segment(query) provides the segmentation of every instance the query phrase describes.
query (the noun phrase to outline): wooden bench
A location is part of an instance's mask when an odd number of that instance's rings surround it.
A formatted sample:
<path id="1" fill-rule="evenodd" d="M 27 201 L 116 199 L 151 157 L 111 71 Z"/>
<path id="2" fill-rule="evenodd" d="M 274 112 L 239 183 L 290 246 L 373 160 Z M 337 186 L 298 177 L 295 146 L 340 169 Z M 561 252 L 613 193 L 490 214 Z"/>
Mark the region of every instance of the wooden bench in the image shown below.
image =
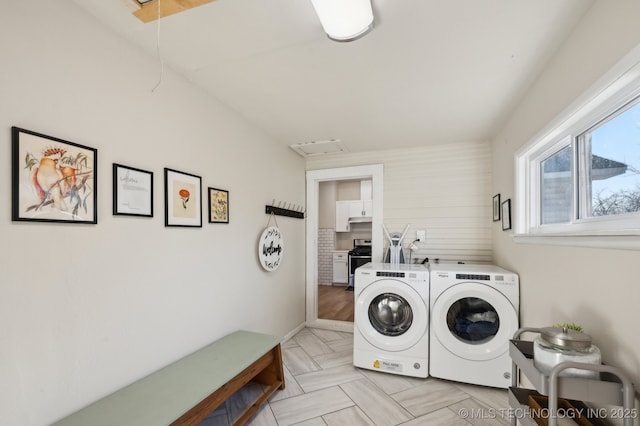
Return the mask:
<path id="1" fill-rule="evenodd" d="M 115 392 L 56 423 L 60 426 L 126 426 L 197 425 L 229 397 L 249 382 L 253 381 L 266 385 L 266 390 L 243 412 L 233 425 L 243 425 L 274 392 L 285 388 L 280 339 L 274 336 L 246 331 L 237 331 Z"/>

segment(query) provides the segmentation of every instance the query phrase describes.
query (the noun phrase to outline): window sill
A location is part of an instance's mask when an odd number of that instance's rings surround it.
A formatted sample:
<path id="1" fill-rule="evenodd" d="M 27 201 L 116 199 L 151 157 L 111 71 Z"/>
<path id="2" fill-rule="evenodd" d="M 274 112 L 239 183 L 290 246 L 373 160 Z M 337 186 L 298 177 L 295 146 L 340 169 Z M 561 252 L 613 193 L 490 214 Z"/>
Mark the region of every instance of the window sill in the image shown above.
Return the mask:
<path id="1" fill-rule="evenodd" d="M 534 244 L 596 248 L 627 250 L 640 250 L 640 235 L 634 235 L 615 236 L 573 235 L 538 235 L 516 234 L 513 237 L 513 241 L 520 244 Z"/>

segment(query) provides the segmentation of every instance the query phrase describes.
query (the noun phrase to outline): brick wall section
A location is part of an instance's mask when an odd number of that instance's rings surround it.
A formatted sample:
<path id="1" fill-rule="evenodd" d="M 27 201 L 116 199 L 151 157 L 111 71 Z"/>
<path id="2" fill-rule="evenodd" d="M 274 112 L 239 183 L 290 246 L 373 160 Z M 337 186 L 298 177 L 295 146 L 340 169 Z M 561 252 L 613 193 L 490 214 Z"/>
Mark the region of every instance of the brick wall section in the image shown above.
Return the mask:
<path id="1" fill-rule="evenodd" d="M 335 245 L 335 233 L 334 229 L 324 228 L 320 228 L 318 231 L 318 283 L 324 285 L 331 285 L 333 277 L 333 264 L 332 266 L 333 259 L 332 257 Z"/>

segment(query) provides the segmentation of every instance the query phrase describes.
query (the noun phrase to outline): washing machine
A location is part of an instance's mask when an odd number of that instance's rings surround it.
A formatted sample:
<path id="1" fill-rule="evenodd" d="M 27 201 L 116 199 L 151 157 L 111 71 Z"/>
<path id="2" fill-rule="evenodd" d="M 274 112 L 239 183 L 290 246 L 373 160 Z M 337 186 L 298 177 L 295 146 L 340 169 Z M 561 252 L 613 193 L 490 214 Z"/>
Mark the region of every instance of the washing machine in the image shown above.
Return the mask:
<path id="1" fill-rule="evenodd" d="M 467 383 L 508 389 L 511 383 L 512 366 L 508 351 L 509 341 L 519 327 L 519 278 L 517 274 L 492 265 L 452 264 L 431 264 L 430 269 L 430 339 L 429 374 L 434 377 Z"/>
<path id="2" fill-rule="evenodd" d="M 429 334 L 429 266 L 421 265 L 369 263 L 355 270 L 354 287 L 354 366 L 377 371 L 400 375 L 426 378 L 428 374 Z"/>

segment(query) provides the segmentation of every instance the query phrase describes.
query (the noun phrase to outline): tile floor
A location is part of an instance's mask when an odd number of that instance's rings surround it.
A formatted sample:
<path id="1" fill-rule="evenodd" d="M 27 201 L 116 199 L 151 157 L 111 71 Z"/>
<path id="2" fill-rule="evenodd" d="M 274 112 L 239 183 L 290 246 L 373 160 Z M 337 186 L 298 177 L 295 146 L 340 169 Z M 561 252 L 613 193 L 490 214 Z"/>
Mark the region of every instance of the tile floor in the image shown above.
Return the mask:
<path id="1" fill-rule="evenodd" d="M 406 426 L 427 425 L 509 425 L 509 419 L 499 414 L 508 408 L 507 391 L 446 381 L 432 378 L 420 379 L 377 372 L 352 367 L 353 334 L 310 328 L 304 328 L 282 346 L 286 389 L 276 392 L 257 414 L 250 419 L 247 425 L 258 426 L 288 425 L 311 426 L 347 426 L 370 425 L 385 426 L 402 425 Z M 229 425 L 238 414 L 256 394 L 262 391 L 261 385 L 249 384 L 203 421 L 200 426 Z M 487 413 L 466 419 L 460 413 Z"/>

